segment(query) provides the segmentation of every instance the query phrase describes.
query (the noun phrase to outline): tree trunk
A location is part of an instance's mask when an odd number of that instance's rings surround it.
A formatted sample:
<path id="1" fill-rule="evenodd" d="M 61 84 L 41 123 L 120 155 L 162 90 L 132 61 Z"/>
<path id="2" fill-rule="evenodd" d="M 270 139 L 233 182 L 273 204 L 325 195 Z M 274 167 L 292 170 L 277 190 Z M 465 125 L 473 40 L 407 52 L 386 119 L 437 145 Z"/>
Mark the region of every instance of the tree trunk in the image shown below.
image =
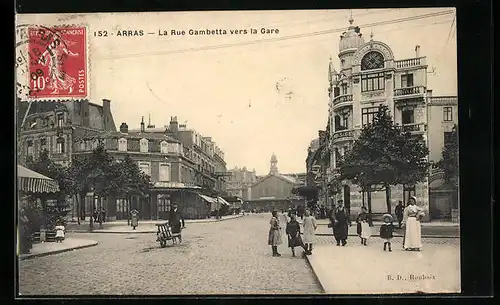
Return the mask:
<path id="1" fill-rule="evenodd" d="M 391 211 L 391 189 L 389 185 L 386 185 L 385 188 L 386 201 L 387 213 L 389 214 L 393 213 Z"/>
<path id="2" fill-rule="evenodd" d="M 372 213 L 371 198 L 371 190 L 367 191 L 367 196 L 368 214 L 369 226 L 372 227 L 373 227 Z"/>
<path id="3" fill-rule="evenodd" d="M 80 222 L 81 211 L 80 206 L 80 204 L 79 195 L 77 194 L 74 195 L 76 205 L 77 221 L 78 225 L 82 224 Z"/>
<path id="4" fill-rule="evenodd" d="M 131 202 L 130 198 L 132 197 L 128 196 L 127 195 L 126 209 L 127 225 L 130 225 L 130 200 Z"/>
<path id="5" fill-rule="evenodd" d="M 95 198 L 93 194 L 92 197 L 92 202 L 90 216 L 89 226 L 90 230 L 93 230 L 94 220 L 93 216 L 95 215 L 93 215 L 95 208 Z"/>

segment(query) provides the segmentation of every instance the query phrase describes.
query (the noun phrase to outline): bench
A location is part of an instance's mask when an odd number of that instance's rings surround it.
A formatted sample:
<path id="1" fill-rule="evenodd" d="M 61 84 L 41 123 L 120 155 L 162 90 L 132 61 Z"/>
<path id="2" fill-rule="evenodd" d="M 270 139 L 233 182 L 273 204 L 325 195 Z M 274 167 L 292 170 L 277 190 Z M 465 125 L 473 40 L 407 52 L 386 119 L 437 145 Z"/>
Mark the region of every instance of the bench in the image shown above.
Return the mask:
<path id="1" fill-rule="evenodd" d="M 45 233 L 45 241 L 48 242 L 55 242 L 56 231 L 54 230 L 46 230 Z M 40 232 L 38 231 L 39 232 L 34 232 L 32 235 L 32 241 L 36 243 L 39 243 L 40 241 Z"/>
<path id="2" fill-rule="evenodd" d="M 158 228 L 157 235 L 157 240 L 162 248 L 166 247 L 166 244 L 168 240 L 172 240 L 173 245 L 174 244 L 176 243 L 176 239 L 179 240 L 179 243 L 182 242 L 182 238 L 181 233 L 172 233 L 171 228 L 171 227 L 168 222 L 164 222 L 166 223 L 160 223 L 156 224 L 157 228 Z"/>

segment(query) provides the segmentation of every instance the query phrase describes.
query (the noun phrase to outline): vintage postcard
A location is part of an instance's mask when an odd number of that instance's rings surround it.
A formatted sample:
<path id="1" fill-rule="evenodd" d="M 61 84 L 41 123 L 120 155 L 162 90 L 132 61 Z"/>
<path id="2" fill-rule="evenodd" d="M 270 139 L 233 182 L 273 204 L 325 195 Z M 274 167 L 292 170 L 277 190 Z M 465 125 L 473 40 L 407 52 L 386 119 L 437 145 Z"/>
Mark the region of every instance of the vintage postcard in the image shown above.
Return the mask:
<path id="1" fill-rule="evenodd" d="M 62 14 L 16 14 L 16 102 L 17 142 L 19 296 L 67 295 L 336 294 L 459 293 L 461 289 L 458 184 L 458 127 L 456 16 L 454 8 L 410 8 L 406 9 L 162 12 Z"/>

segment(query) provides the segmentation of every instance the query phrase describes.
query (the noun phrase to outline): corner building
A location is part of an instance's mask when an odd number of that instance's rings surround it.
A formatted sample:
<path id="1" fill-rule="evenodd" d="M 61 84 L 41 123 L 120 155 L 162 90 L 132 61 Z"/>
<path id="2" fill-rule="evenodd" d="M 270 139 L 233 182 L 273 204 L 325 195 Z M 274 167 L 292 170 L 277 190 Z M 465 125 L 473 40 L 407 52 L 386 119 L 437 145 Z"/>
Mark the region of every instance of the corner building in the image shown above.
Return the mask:
<path id="1" fill-rule="evenodd" d="M 392 114 L 394 123 L 416 135 L 422 135 L 427 145 L 431 150 L 430 155 L 431 161 L 439 161 L 444 143 L 435 137 L 442 137 L 443 130 L 448 131 L 456 121 L 442 122 L 439 114 L 440 108 L 433 107 L 433 123 L 429 122 L 429 110 L 431 105 L 442 104 L 454 108 L 445 110 L 456 114 L 457 97 L 432 97 L 432 91 L 427 89 L 427 70 L 426 57 L 420 56 L 420 47 L 415 45 L 415 58 L 396 60 L 391 49 L 385 42 L 373 40 L 373 33 L 366 43 L 359 27 L 355 26 L 351 16 L 349 29 L 340 36 L 338 57 L 340 61 L 339 71 L 336 70 L 330 57 L 328 76 L 329 80 L 329 138 L 330 164 L 328 180 L 332 180 L 338 172 L 337 159 L 349 150 L 365 125 L 371 123 L 377 112 L 380 105 L 388 106 Z M 418 204 L 424 206 L 429 212 L 429 196 L 428 181 L 410 187 L 396 186 L 391 188 L 391 199 L 394 206 L 399 199 L 406 201 L 411 194 L 418 198 Z M 342 199 L 351 209 L 351 214 L 356 214 L 361 208 L 363 201 L 361 189 L 348 181 L 344 181 L 341 193 L 331 198 L 336 201 Z M 381 213 L 386 212 L 385 199 L 385 191 L 372 193 L 372 212 Z M 430 134 L 435 138 L 430 146 L 428 140 Z M 429 130 L 428 126 L 435 126 L 437 130 Z"/>

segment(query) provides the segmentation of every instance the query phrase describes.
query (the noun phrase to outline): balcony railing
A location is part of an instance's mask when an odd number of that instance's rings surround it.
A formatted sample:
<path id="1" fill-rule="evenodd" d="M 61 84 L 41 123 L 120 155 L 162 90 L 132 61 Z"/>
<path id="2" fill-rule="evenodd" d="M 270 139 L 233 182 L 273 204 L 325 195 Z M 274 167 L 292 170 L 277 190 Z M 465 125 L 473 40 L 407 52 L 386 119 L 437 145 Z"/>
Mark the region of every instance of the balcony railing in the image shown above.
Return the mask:
<path id="1" fill-rule="evenodd" d="M 425 132 L 426 130 L 426 124 L 424 123 L 414 123 L 410 124 L 405 124 L 401 126 L 398 126 L 398 128 L 405 132 Z"/>
<path id="2" fill-rule="evenodd" d="M 401 60 L 395 61 L 396 68 L 406 68 L 419 66 L 424 65 L 426 64 L 425 59 L 425 57 L 417 57 L 419 58 L 414 58 Z"/>
<path id="3" fill-rule="evenodd" d="M 395 97 L 402 96 L 410 95 L 423 94 L 424 92 L 424 87 L 422 86 L 413 86 L 415 87 L 411 87 L 394 89 L 394 95 Z"/>
<path id="4" fill-rule="evenodd" d="M 353 98 L 353 95 L 343 95 L 336 97 L 333 101 L 333 105 L 336 105 L 340 103 L 347 102 L 352 102 Z"/>
<path id="5" fill-rule="evenodd" d="M 338 131 L 333 134 L 333 140 L 335 140 L 341 138 L 350 138 L 354 137 L 354 130 L 344 130 L 342 131 Z"/>

